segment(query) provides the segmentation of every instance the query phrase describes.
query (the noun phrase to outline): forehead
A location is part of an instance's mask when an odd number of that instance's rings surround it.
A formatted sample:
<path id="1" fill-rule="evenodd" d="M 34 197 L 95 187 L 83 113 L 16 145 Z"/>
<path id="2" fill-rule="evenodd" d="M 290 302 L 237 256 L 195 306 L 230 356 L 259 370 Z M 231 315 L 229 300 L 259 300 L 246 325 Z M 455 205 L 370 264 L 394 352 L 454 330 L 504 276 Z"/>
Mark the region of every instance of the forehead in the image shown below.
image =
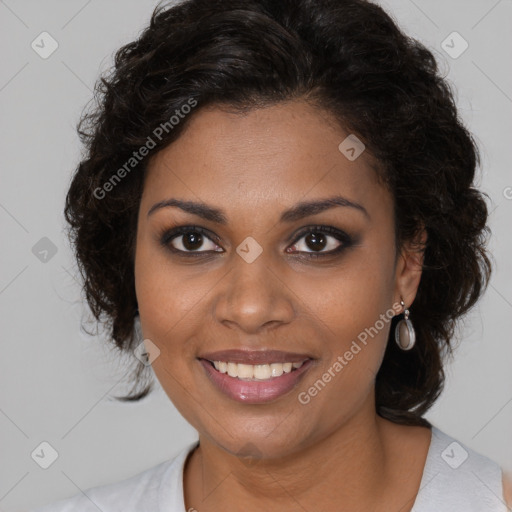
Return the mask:
<path id="1" fill-rule="evenodd" d="M 350 134 L 338 125 L 330 115 L 304 102 L 291 101 L 269 107 L 252 110 L 244 114 L 228 112 L 218 107 L 210 107 L 196 112 L 187 128 L 177 140 L 154 156 L 148 166 L 143 195 L 143 206 L 149 209 L 152 203 L 172 197 L 206 202 L 240 214 L 247 210 L 274 208 L 278 205 L 290 205 L 299 201 L 339 194 L 358 202 L 366 203 L 369 210 L 375 202 L 384 206 L 386 192 L 378 182 L 373 159 L 365 151 L 352 162 L 340 151 L 339 146 Z M 381 202 L 374 200 L 381 195 Z"/>

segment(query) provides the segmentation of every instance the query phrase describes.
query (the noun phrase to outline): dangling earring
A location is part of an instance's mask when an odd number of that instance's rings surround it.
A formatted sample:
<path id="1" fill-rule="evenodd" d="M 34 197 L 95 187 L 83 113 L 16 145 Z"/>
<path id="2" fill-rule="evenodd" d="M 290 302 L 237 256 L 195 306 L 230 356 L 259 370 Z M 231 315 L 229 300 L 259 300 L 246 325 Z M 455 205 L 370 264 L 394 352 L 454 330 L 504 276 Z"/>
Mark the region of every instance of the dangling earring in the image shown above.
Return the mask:
<path id="1" fill-rule="evenodd" d="M 395 330 L 395 340 L 397 344 L 402 350 L 407 351 L 411 349 L 414 346 L 416 339 L 415 331 L 411 321 L 409 319 L 409 311 L 406 307 L 404 310 L 404 318 L 397 323 Z M 402 307 L 406 306 L 402 299 L 400 302 Z"/>

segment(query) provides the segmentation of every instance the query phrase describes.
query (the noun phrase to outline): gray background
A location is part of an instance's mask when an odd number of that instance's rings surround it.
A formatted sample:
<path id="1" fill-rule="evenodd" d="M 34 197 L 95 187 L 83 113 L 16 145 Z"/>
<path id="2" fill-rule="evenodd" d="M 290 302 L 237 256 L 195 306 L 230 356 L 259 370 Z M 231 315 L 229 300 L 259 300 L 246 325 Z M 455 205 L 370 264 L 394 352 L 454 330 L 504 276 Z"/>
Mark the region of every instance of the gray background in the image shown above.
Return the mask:
<path id="1" fill-rule="evenodd" d="M 77 281 L 77 270 L 63 232 L 63 198 L 81 151 L 74 126 L 100 71 L 109 68 L 114 50 L 136 37 L 149 20 L 155 0 L 68 1 L 8 1 L 0 1 L 0 38 L 3 58 L 0 71 L 1 159 L 0 220 L 2 232 L 0 291 L 2 354 L 0 361 L 0 511 L 18 511 L 73 495 L 92 486 L 118 481 L 169 458 L 197 437 L 195 430 L 184 421 L 157 383 L 157 391 L 142 403 L 126 405 L 109 400 L 109 395 L 126 391 L 123 367 L 99 338 L 87 336 L 79 329 L 84 310 Z M 509 162 L 512 116 L 511 33 L 511 0 L 450 1 L 390 0 L 381 3 L 407 32 L 434 50 L 444 72 L 456 87 L 460 115 L 476 137 L 483 154 L 481 188 L 491 196 L 492 251 L 497 266 L 488 291 L 466 321 L 460 335 L 464 340 L 448 370 L 446 390 L 427 417 L 438 427 L 512 471 L 512 280 L 510 223 L 512 211 L 512 179 Z M 57 459 L 46 471 L 34 462 L 30 455 L 43 440 L 49 442 L 59 454 Z M 49 32 L 60 46 L 48 59 L 42 59 L 30 46 L 43 30 Z M 456 59 L 449 57 L 440 44 L 455 30 L 469 43 L 469 48 Z M 42 263 L 31 250 L 45 236 L 56 246 L 57 254 Z"/>

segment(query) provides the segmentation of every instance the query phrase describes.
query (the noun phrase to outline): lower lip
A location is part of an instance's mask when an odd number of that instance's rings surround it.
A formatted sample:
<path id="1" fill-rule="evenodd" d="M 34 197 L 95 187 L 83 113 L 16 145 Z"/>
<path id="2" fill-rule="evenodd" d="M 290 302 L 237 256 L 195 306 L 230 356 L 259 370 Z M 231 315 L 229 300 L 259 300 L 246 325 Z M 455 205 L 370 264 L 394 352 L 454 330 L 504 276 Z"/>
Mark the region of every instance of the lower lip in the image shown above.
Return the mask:
<path id="1" fill-rule="evenodd" d="M 310 358 L 301 367 L 288 373 L 284 373 L 278 377 L 274 377 L 268 380 L 254 381 L 247 381 L 241 380 L 236 377 L 231 377 L 226 373 L 222 373 L 216 370 L 209 361 L 200 358 L 200 362 L 205 370 L 208 377 L 216 386 L 219 390 L 232 399 L 241 402 L 249 404 L 264 403 L 274 400 L 284 395 L 292 390 L 298 383 L 301 378 L 310 367 L 312 362 Z"/>

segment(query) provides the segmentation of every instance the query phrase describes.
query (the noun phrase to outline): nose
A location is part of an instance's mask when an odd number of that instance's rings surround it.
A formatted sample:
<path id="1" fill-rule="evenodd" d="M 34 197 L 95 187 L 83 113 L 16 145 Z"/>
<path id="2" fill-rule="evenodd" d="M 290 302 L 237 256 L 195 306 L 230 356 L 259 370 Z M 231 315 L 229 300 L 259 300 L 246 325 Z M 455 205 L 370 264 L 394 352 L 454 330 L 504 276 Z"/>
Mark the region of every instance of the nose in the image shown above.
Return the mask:
<path id="1" fill-rule="evenodd" d="M 272 269 L 263 254 L 250 264 L 237 255 L 230 270 L 223 280 L 223 284 L 218 288 L 218 295 L 215 306 L 215 314 L 217 321 L 228 327 L 238 329 L 248 334 L 256 334 L 265 329 L 278 327 L 279 325 L 289 323 L 293 320 L 295 313 L 293 306 L 293 293 L 276 269 Z"/>

